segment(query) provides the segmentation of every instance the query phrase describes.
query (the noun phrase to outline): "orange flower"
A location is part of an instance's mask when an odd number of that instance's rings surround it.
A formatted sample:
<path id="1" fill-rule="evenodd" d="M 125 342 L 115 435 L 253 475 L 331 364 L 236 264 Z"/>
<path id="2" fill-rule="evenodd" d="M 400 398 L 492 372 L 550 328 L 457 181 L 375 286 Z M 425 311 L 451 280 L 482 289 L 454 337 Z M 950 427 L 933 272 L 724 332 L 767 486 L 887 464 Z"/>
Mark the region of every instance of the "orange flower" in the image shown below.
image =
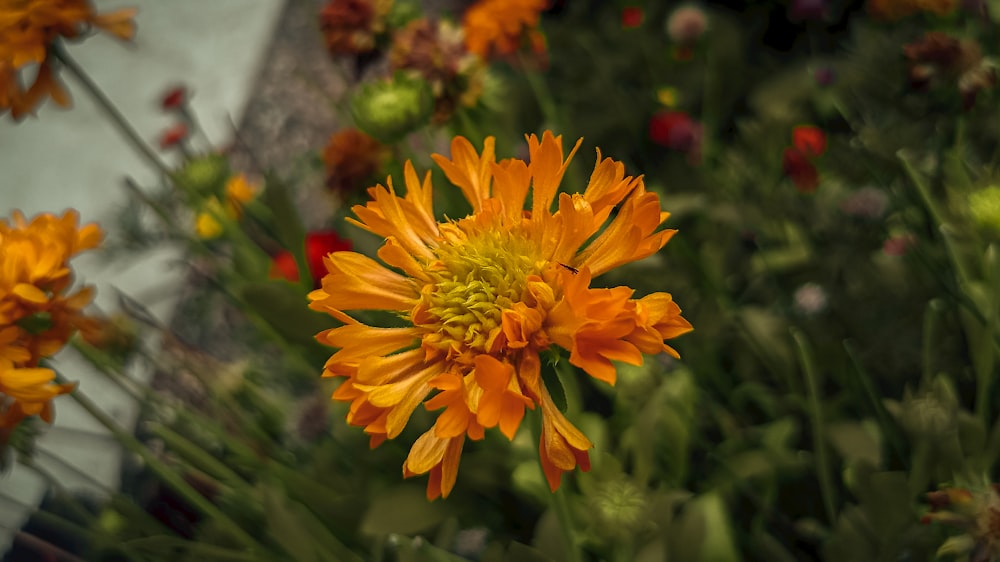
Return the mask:
<path id="1" fill-rule="evenodd" d="M 48 96 L 65 108 L 70 102 L 68 93 L 54 74 L 48 59 L 48 47 L 61 37 L 72 40 L 94 26 L 123 40 L 131 39 L 136 29 L 133 20 L 135 9 L 124 9 L 105 14 L 98 14 L 88 0 L 0 0 L 0 115 L 9 111 L 16 120 L 33 111 Z M 33 83 L 25 89 L 20 85 L 19 70 L 34 64 L 40 65 Z"/>
<path id="2" fill-rule="evenodd" d="M 495 55 L 511 55 L 517 52 L 526 32 L 530 43 L 537 50 L 545 44 L 537 29 L 540 13 L 546 6 L 546 0 L 480 0 L 467 9 L 463 18 L 466 48 L 484 58 L 489 58 Z"/>
<path id="3" fill-rule="evenodd" d="M 47 421 L 51 421 L 51 399 L 72 389 L 73 385 L 53 385 L 55 374 L 49 369 L 39 367 L 39 361 L 58 352 L 77 330 L 91 330 L 95 322 L 83 315 L 82 310 L 92 299 L 93 291 L 90 286 L 69 293 L 73 278 L 68 261 L 79 252 L 96 247 L 103 235 L 95 223 L 78 228 L 78 215 L 71 211 L 59 217 L 49 214 L 38 215 L 29 222 L 19 211 L 14 213 L 11 221 L 0 220 L 0 354 L 0 429 L 10 429 L 26 416 L 39 414 Z"/>
<path id="4" fill-rule="evenodd" d="M 539 406 L 544 420 L 539 452 L 551 488 L 558 487 L 561 474 L 577 466 L 588 470 L 590 441 L 560 413 L 542 381 L 540 353 L 553 347 L 567 350 L 570 363 L 596 379 L 615 384 L 615 361 L 641 365 L 644 354 L 667 353 L 678 356 L 664 341 L 692 330 L 669 293 L 656 293 L 634 300 L 631 288 L 592 289 L 591 277 L 658 252 L 676 231 L 659 229 L 670 214 L 661 211 L 657 194 L 646 191 L 642 177 L 625 176 L 624 164 L 599 156 L 584 193 L 557 193 L 563 175 L 580 142 L 565 160 L 561 137 L 545 132 L 542 137 L 528 136 L 529 161 L 495 159 L 493 137 L 487 138 L 480 153 L 463 136 L 453 139 L 450 158 L 434 154 L 434 161 L 471 204 L 472 214 L 458 220 L 435 221 L 430 173 L 421 179 L 409 161 L 404 166 L 405 195 L 398 195 L 391 179 L 368 190 L 374 200 L 354 207 L 355 224 L 385 239 L 377 255 L 383 263 L 351 251 L 329 253 L 321 288 L 309 294 L 312 308 L 329 314 L 344 324 L 319 334 L 317 340 L 338 349 L 326 364 L 324 375 L 346 378 L 332 398 L 349 403 L 348 423 L 366 428 L 373 447 L 400 434 L 418 405 L 441 411 L 432 427 L 415 442 L 402 469 L 405 477 L 429 472 L 428 497 L 447 496 L 454 486 L 464 438 L 481 439 L 485 429 L 495 427 L 512 439 L 527 409 Z M 352 310 L 387 310 L 406 320 L 405 327 L 366 326 L 346 313 Z"/>

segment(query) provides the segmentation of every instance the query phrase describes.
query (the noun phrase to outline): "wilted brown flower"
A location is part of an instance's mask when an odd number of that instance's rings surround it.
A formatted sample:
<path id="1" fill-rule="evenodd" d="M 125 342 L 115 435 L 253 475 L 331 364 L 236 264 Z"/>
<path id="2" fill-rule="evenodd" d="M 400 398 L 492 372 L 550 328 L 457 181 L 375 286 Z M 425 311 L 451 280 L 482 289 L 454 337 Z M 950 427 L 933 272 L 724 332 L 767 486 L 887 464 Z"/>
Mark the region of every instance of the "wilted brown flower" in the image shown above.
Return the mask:
<path id="1" fill-rule="evenodd" d="M 417 73 L 430 85 L 435 104 L 433 122 L 445 122 L 459 105 L 473 106 L 482 94 L 485 67 L 480 59 L 465 49 L 462 30 L 444 21 L 433 21 L 426 18 L 421 18 L 411 22 L 395 34 L 389 54 L 389 62 L 392 70 L 412 71 Z"/>
<path id="2" fill-rule="evenodd" d="M 942 82 L 954 85 L 961 95 L 963 108 L 967 110 L 972 107 L 979 92 L 994 87 L 997 79 L 995 64 L 983 58 L 980 45 L 975 41 L 957 39 L 942 32 L 932 31 L 926 33 L 920 40 L 904 45 L 903 52 L 909 63 L 909 75 L 910 83 L 915 89 L 923 90 Z"/>
<path id="3" fill-rule="evenodd" d="M 385 19 L 392 6 L 393 0 L 329 0 L 319 12 L 320 27 L 328 50 L 333 55 L 364 53 L 375 49 L 377 36 L 385 31 Z"/>
<path id="4" fill-rule="evenodd" d="M 348 128 L 331 135 L 322 155 L 327 174 L 326 185 L 330 191 L 344 196 L 367 187 L 367 181 L 373 179 L 377 175 L 388 156 L 388 149 L 374 138 L 355 128 Z"/>

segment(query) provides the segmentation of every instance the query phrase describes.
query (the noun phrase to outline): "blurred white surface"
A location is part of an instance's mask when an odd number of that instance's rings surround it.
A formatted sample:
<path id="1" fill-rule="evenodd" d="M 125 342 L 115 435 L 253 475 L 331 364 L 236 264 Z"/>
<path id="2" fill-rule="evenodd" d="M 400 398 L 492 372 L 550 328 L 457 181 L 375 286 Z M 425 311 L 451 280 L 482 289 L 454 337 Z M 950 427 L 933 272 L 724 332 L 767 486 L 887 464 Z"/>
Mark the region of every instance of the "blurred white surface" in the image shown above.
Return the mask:
<path id="1" fill-rule="evenodd" d="M 154 149 L 161 131 L 174 121 L 159 108 L 160 95 L 172 85 L 184 84 L 192 93 L 192 105 L 207 135 L 219 146 L 230 140 L 233 124 L 240 120 L 285 0 L 97 0 L 99 12 L 132 5 L 138 8 L 136 37 L 130 45 L 99 34 L 67 49 Z M 107 231 L 111 218 L 127 199 L 122 180 L 127 176 L 149 186 L 158 178 L 70 75 L 63 72 L 63 79 L 72 93 L 74 108 L 65 111 L 50 103 L 19 124 L 7 117 L 0 119 L 0 209 L 3 217 L 18 208 L 28 215 L 77 208 L 84 222 L 99 222 Z M 41 463 L 71 489 L 101 494 L 119 486 L 122 451 L 110 435 L 66 396 L 56 400 L 56 422 L 38 442 Z M 161 320 L 168 322 L 184 271 L 172 263 L 178 255 L 166 250 L 151 253 L 138 260 L 107 266 L 85 255 L 77 259 L 78 281 L 97 285 L 99 307 L 114 311 L 117 288 L 148 306 Z M 0 554 L 8 548 L 10 541 L 44 493 L 44 483 L 30 471 L 19 467 L 0 476 Z M 56 368 L 126 428 L 134 425 L 138 408 L 125 394 L 69 352 L 57 357 Z M 149 374 L 134 373 L 138 379 Z"/>

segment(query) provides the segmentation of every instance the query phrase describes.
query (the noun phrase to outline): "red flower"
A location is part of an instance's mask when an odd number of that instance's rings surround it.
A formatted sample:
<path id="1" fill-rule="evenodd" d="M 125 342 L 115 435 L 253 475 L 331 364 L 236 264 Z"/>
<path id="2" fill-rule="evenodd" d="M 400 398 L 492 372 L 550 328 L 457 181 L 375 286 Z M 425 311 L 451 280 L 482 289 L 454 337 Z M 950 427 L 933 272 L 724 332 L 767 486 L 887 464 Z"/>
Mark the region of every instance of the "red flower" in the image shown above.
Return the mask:
<path id="1" fill-rule="evenodd" d="M 177 123 L 164 131 L 161 136 L 159 142 L 160 148 L 165 150 L 173 147 L 179 144 L 188 137 L 188 129 L 186 124 L 182 123 Z"/>
<path id="2" fill-rule="evenodd" d="M 826 135 L 820 128 L 810 125 L 802 125 L 794 127 L 792 135 L 792 146 L 808 158 L 814 158 L 820 156 L 825 152 L 827 144 Z"/>
<path id="3" fill-rule="evenodd" d="M 187 100 L 187 89 L 183 86 L 175 86 L 165 92 L 161 100 L 161 106 L 163 110 L 168 111 L 179 108 L 185 104 Z"/>
<path id="4" fill-rule="evenodd" d="M 887 255 L 896 257 L 905 255 L 916 242 L 915 238 L 910 234 L 904 234 L 895 236 L 884 241 L 883 248 L 883 252 Z"/>
<path id="5" fill-rule="evenodd" d="M 319 286 L 321 280 L 326 274 L 326 269 L 323 261 L 325 256 L 335 251 L 347 251 L 352 249 L 352 241 L 343 239 L 333 230 L 326 231 L 316 231 L 308 233 L 305 238 L 305 251 L 307 263 L 314 282 L 314 286 Z M 282 278 L 292 282 L 299 282 L 299 271 L 293 255 L 288 251 L 283 251 L 273 257 L 271 270 L 269 276 L 273 278 Z"/>
<path id="6" fill-rule="evenodd" d="M 640 26 L 643 20 L 644 14 L 642 9 L 634 6 L 623 8 L 621 18 L 622 28 L 632 28 Z"/>
<path id="7" fill-rule="evenodd" d="M 694 165 L 700 162 L 701 154 L 702 126 L 683 111 L 662 111 L 657 113 L 650 119 L 648 133 L 649 138 L 655 143 L 665 147 L 685 153 L 688 157 L 689 161 Z"/>
<path id="8" fill-rule="evenodd" d="M 798 190 L 803 193 L 813 193 L 819 185 L 819 173 L 813 161 L 826 151 L 827 143 L 826 135 L 820 128 L 810 125 L 801 125 L 794 128 L 792 134 L 792 146 L 786 148 L 783 154 L 782 165 L 783 173 L 792 180 Z"/>

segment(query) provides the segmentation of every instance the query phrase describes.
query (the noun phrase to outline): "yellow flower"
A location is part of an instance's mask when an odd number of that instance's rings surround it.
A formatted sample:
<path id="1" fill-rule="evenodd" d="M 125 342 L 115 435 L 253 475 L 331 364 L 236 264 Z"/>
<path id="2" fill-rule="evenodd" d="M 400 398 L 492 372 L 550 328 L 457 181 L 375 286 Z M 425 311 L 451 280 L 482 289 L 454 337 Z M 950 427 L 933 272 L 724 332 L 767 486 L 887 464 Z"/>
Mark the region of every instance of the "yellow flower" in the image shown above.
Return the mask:
<path id="1" fill-rule="evenodd" d="M 259 187 L 253 183 L 243 174 L 238 174 L 229 178 L 225 186 L 225 204 L 220 203 L 218 199 L 214 197 L 210 198 L 205 204 L 204 210 L 198 213 L 195 223 L 195 231 L 198 237 L 205 239 L 213 239 L 221 235 L 224 227 L 217 221 L 217 216 L 224 216 L 235 221 L 242 217 L 244 205 L 254 199 L 259 191 Z"/>
<path id="2" fill-rule="evenodd" d="M 612 360 L 641 365 L 644 354 L 677 353 L 663 341 L 692 330 L 669 293 L 656 293 L 634 300 L 631 288 L 592 289 L 590 278 L 657 252 L 676 232 L 659 228 L 670 214 L 661 211 L 657 194 L 646 191 L 642 177 L 625 176 L 623 163 L 599 156 L 584 193 L 556 193 L 579 141 L 564 161 L 562 139 L 546 131 L 541 138 L 528 136 L 530 163 L 515 158 L 496 162 L 493 137 L 486 138 L 481 154 L 462 136 L 452 140 L 451 159 L 435 154 L 433 159 L 472 206 L 472 214 L 457 220 L 435 221 L 430 173 L 421 180 L 409 161 L 404 166 L 405 195 L 398 196 L 392 182 L 369 189 L 374 201 L 354 207 L 355 224 L 385 239 L 377 255 L 385 265 L 355 252 L 334 252 L 324 261 L 328 271 L 320 288 L 309 295 L 312 309 L 327 312 L 345 325 L 318 334 L 319 341 L 339 349 L 326 364 L 324 375 L 347 377 L 332 397 L 352 404 L 346 420 L 370 433 L 372 447 L 399 435 L 415 409 L 424 401 L 426 409 L 443 409 L 433 427 L 416 440 L 403 467 L 404 476 L 429 473 L 428 498 L 447 496 L 454 484 L 465 438 L 482 439 L 485 428 L 496 427 L 512 439 L 527 408 L 540 407 L 544 419 L 539 452 L 551 489 L 557 488 L 564 471 L 589 468 L 590 441 L 561 414 L 542 381 L 540 352 L 556 347 L 569 351 L 569 362 L 596 378 L 614 385 L 616 370 Z M 378 327 L 363 324 L 345 312 L 353 310 L 387 310 L 406 320 L 405 327 Z"/>
<path id="3" fill-rule="evenodd" d="M 89 0 L 0 0 L 0 115 L 10 110 L 16 119 L 31 111 L 48 96 L 62 106 L 68 106 L 70 102 L 68 93 L 56 77 L 48 59 L 48 47 L 60 37 L 72 39 L 77 37 L 92 27 L 101 29 L 123 40 L 129 40 L 136 30 L 133 20 L 135 9 L 124 9 L 105 14 L 97 14 Z M 23 89 L 19 80 L 19 70 L 31 64 L 39 64 L 37 75 L 28 89 Z"/>
<path id="4" fill-rule="evenodd" d="M 466 49 L 484 58 L 489 58 L 495 54 L 508 55 L 516 53 L 520 46 L 523 34 L 527 31 L 529 40 L 537 51 L 544 43 L 537 29 L 540 12 L 545 8 L 546 0 L 480 0 L 467 9 L 463 18 Z"/>
<path id="5" fill-rule="evenodd" d="M 82 313 L 82 309 L 93 299 L 93 287 L 84 287 L 73 292 L 68 291 L 73 281 L 69 260 L 79 252 L 96 247 L 104 236 L 96 223 L 78 227 L 79 218 L 76 212 L 68 211 L 61 218 L 51 214 L 38 215 L 29 221 L 19 212 L 14 212 L 10 221 L 0 219 L 0 429 L 12 428 L 25 416 L 39 414 L 47 421 L 51 420 L 51 398 L 71 390 L 73 385 L 52 385 L 55 375 L 51 370 L 38 367 L 40 361 L 58 352 L 76 331 L 92 329 L 93 321 Z"/>
<path id="6" fill-rule="evenodd" d="M 242 207 L 255 198 L 259 190 L 258 185 L 250 181 L 244 173 L 233 175 L 227 182 L 225 188 L 227 211 L 231 217 L 238 219 L 242 214 Z"/>

